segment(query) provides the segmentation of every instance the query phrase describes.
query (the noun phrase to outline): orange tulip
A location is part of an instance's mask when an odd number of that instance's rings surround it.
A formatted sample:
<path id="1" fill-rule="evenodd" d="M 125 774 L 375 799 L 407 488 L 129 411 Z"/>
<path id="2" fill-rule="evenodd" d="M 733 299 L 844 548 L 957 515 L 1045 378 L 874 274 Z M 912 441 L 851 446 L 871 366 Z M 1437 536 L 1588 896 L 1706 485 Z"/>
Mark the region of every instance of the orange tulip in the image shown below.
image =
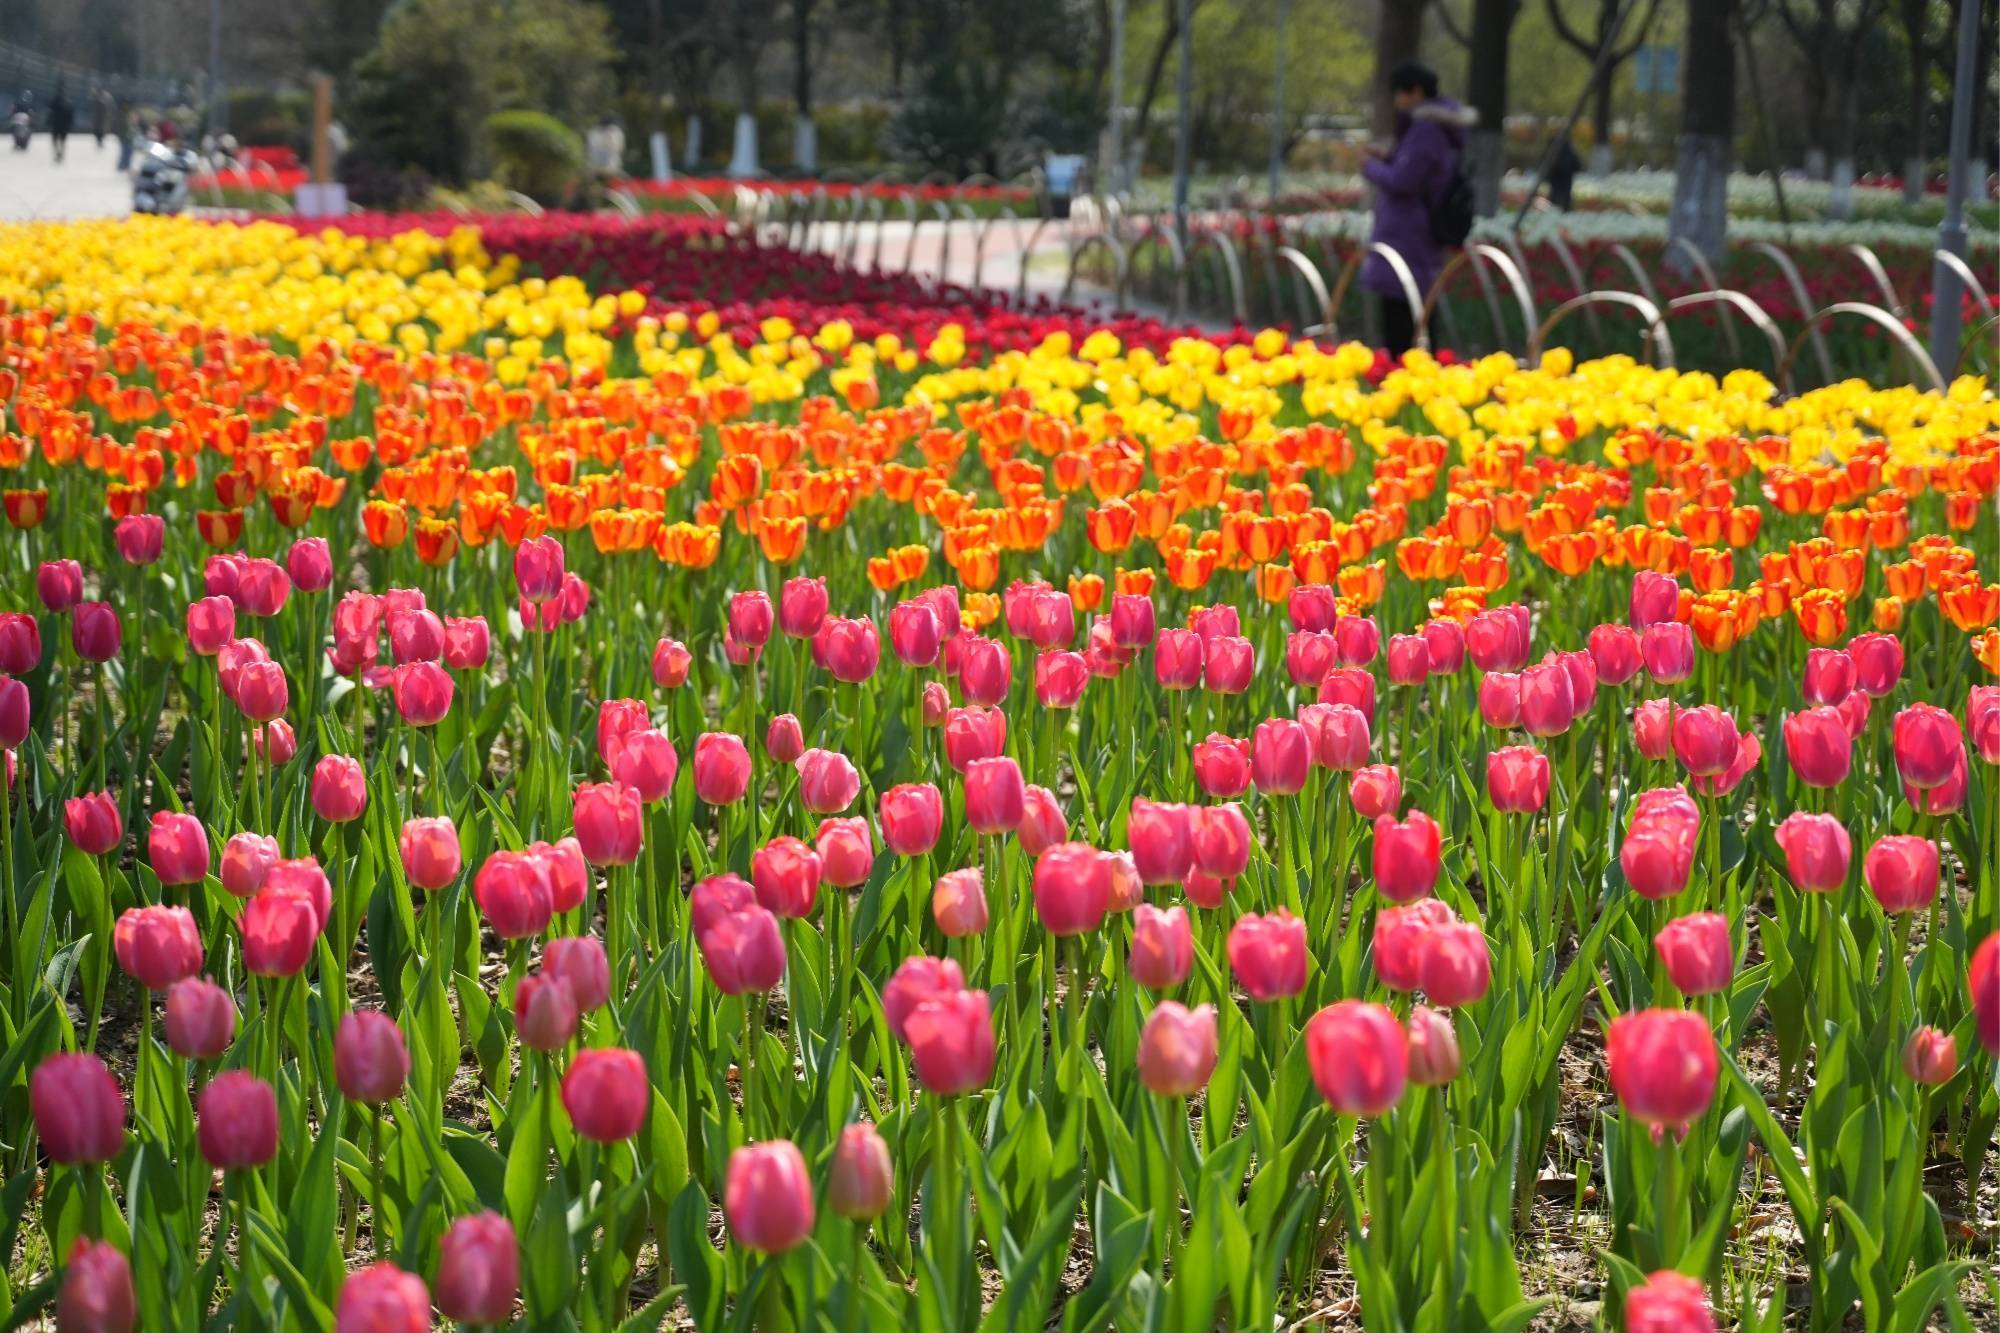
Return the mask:
<path id="1" fill-rule="evenodd" d="M 1809 643 L 1820 646 L 1831 645 L 1844 636 L 1847 626 L 1846 599 L 1838 592 L 1828 588 L 1812 588 L 1793 599 L 1792 608 L 1803 634 Z"/>
<path id="2" fill-rule="evenodd" d="M 219 511 L 198 511 L 196 516 L 198 532 L 205 544 L 215 549 L 224 549 L 235 546 L 240 542 L 244 524 L 244 513 L 239 508 Z"/>
<path id="3" fill-rule="evenodd" d="M 370 544 L 382 549 L 393 549 L 401 546 L 406 539 L 410 529 L 409 515 L 401 506 L 382 501 L 369 501 L 363 508 L 364 529 Z"/>
<path id="4" fill-rule="evenodd" d="M 36 528 L 42 524 L 48 514 L 50 497 L 47 489 L 8 489 L 0 499 L 8 521 L 14 528 L 24 530 Z"/>
<path id="5" fill-rule="evenodd" d="M 1067 581 L 1067 589 L 1074 605 L 1081 611 L 1093 611 L 1103 604 L 1105 585 L 1102 575 L 1093 574 L 1070 575 Z"/>

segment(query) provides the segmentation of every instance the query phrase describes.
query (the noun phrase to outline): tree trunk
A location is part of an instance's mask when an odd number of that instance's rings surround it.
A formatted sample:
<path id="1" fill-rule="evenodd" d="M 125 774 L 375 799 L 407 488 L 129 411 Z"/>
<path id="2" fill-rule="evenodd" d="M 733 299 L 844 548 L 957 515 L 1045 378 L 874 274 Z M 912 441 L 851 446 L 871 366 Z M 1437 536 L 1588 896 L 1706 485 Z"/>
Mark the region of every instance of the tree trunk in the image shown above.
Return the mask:
<path id="1" fill-rule="evenodd" d="M 1899 7 L 1906 45 L 1909 83 L 1904 146 L 1906 155 L 1903 170 L 1903 199 L 1908 206 L 1921 202 L 1928 168 L 1924 146 L 1929 110 L 1930 64 L 1926 48 L 1928 0 L 1902 0 Z"/>
<path id="2" fill-rule="evenodd" d="M 756 36 L 752 28 L 753 17 L 747 5 L 738 5 L 735 10 L 732 59 L 735 78 L 738 109 L 728 175 L 738 179 L 758 175 L 761 169 L 756 115 L 757 103 L 757 70 L 759 51 Z"/>
<path id="3" fill-rule="evenodd" d="M 1490 216 L 1499 210 L 1504 158 L 1504 123 L 1507 106 L 1508 61 L 1511 31 L 1518 8 L 1516 0 L 1477 0 L 1472 22 L 1468 98 L 1479 113 L 1478 126 L 1470 137 L 1469 154 L 1477 215 Z"/>
<path id="4" fill-rule="evenodd" d="M 1608 64 L 1597 79 L 1592 93 L 1593 143 L 1592 153 L 1593 171 L 1597 174 L 1608 174 L 1612 167 L 1611 129 L 1614 101 L 1615 66 Z"/>
<path id="5" fill-rule="evenodd" d="M 814 0 L 792 0 L 793 19 L 795 121 L 792 146 L 792 159 L 796 167 L 809 174 L 817 171 L 817 147 L 816 126 L 813 119 L 811 18 Z"/>
<path id="6" fill-rule="evenodd" d="M 1736 0 L 1689 0 L 1683 66 L 1684 72 L 1681 134 L 1677 146 L 1674 191 L 1668 221 L 1669 240 L 1684 237 L 1713 260 L 1721 260 L 1727 225 L 1727 184 L 1732 162 L 1735 92 L 1734 52 L 1730 29 Z M 1681 271 L 1683 262 L 1674 251 L 1668 255 L 1668 264 Z"/>
<path id="7" fill-rule="evenodd" d="M 1416 58 L 1420 49 L 1424 16 L 1429 0 L 1379 0 L 1375 47 L 1375 71 L 1372 108 L 1372 130 L 1379 139 L 1387 140 L 1395 129 L 1395 110 L 1388 84 L 1389 75 L 1399 65 Z"/>
<path id="8" fill-rule="evenodd" d="M 1165 65 L 1179 35 L 1179 8 L 1175 0 L 1166 0 L 1166 21 L 1160 38 L 1151 56 L 1136 115 L 1132 142 L 1126 149 L 1137 166 L 1142 167 L 1145 160 L 1148 130 L 1153 106 L 1163 76 Z M 1189 6 L 1191 15 L 1199 0 L 1196 5 Z"/>

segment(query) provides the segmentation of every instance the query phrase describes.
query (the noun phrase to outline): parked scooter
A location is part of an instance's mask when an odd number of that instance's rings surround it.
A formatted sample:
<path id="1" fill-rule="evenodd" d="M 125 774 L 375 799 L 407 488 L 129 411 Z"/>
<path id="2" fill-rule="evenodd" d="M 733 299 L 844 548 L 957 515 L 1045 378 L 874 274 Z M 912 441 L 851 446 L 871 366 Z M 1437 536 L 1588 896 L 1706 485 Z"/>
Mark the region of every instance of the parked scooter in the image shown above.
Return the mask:
<path id="1" fill-rule="evenodd" d="M 190 181 L 199 163 L 191 151 L 155 141 L 148 144 L 140 155 L 134 176 L 133 211 L 139 214 L 169 215 L 185 212 L 191 200 Z"/>

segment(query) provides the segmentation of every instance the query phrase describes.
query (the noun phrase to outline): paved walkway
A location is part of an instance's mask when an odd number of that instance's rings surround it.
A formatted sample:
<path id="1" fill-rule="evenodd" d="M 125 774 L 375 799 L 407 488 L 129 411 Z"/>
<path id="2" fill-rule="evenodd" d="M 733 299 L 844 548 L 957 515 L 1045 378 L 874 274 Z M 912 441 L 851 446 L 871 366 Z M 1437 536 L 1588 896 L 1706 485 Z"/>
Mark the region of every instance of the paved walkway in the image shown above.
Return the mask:
<path id="1" fill-rule="evenodd" d="M 114 139 L 107 136 L 100 150 L 88 133 L 70 135 L 64 163 L 54 163 L 49 137 L 35 134 L 27 151 L 16 151 L 10 138 L 0 138 L 0 220 L 105 216 L 122 216 L 130 211 L 131 179 L 116 170 L 118 147 Z"/>

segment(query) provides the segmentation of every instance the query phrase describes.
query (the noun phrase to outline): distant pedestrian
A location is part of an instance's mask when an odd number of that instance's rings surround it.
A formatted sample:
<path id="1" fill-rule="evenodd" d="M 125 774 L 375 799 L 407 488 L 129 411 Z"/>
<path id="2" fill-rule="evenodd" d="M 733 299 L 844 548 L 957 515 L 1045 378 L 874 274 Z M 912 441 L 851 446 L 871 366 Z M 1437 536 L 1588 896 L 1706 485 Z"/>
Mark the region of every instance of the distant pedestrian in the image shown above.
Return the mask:
<path id="1" fill-rule="evenodd" d="M 593 177 L 601 181 L 607 181 L 622 175 L 625 149 L 625 133 L 615 114 L 607 113 L 587 132 L 586 145 L 588 165 Z"/>
<path id="2" fill-rule="evenodd" d="M 62 82 L 58 82 L 49 106 L 48 121 L 51 136 L 54 162 L 60 163 L 64 160 L 67 138 L 75 124 L 75 106 L 69 99 Z"/>
<path id="3" fill-rule="evenodd" d="M 109 90 L 100 85 L 91 96 L 92 114 L 92 130 L 96 148 L 101 151 L 104 141 L 116 117 L 116 101 Z"/>
<path id="4" fill-rule="evenodd" d="M 1573 192 L 1575 177 L 1583 164 L 1566 134 L 1562 139 L 1547 176 L 1548 198 L 1557 209 L 1566 212 L 1571 211 L 1573 204 Z"/>
<path id="5" fill-rule="evenodd" d="M 1425 65 L 1410 61 L 1391 72 L 1389 84 L 1396 110 L 1397 139 L 1386 149 L 1372 146 L 1362 174 L 1377 190 L 1371 240 L 1396 251 L 1407 266 L 1414 281 L 1416 300 L 1421 300 L 1443 268 L 1443 246 L 1437 237 L 1433 214 L 1454 190 L 1467 134 L 1478 114 L 1439 94 L 1437 74 Z M 1416 311 L 1411 308 L 1411 295 L 1390 262 L 1379 253 L 1371 252 L 1362 272 L 1362 288 L 1378 297 L 1386 351 L 1398 358 L 1413 343 Z"/>

